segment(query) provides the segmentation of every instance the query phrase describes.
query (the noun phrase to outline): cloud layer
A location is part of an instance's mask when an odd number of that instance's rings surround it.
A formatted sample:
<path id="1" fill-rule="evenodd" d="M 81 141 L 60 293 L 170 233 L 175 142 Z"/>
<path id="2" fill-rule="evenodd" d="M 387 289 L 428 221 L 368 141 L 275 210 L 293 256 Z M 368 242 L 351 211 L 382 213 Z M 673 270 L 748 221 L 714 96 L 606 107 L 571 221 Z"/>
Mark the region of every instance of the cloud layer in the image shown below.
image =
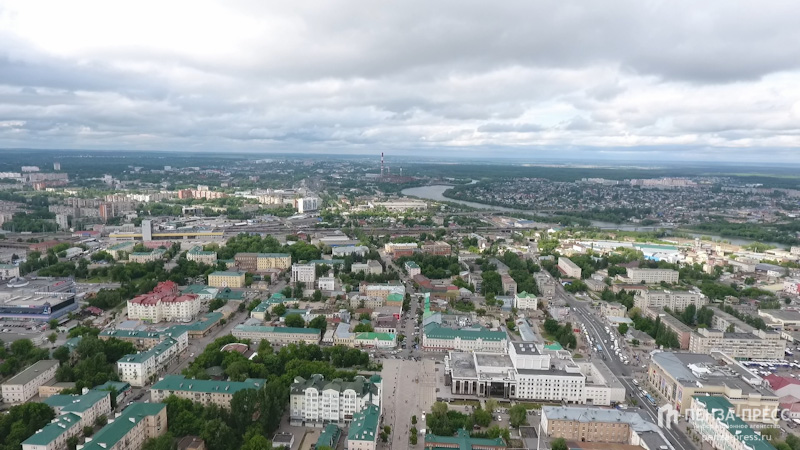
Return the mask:
<path id="1" fill-rule="evenodd" d="M 429 1 L 380 2 L 146 1 L 133 2 L 8 0 L 0 4 L 0 147 L 306 151 L 435 150 L 529 152 L 541 148 L 729 149 L 731 155 L 768 156 L 777 149 L 800 149 L 800 28 L 795 23 L 800 11 L 798 2 L 704 2 L 610 1 L 601 3 Z"/>

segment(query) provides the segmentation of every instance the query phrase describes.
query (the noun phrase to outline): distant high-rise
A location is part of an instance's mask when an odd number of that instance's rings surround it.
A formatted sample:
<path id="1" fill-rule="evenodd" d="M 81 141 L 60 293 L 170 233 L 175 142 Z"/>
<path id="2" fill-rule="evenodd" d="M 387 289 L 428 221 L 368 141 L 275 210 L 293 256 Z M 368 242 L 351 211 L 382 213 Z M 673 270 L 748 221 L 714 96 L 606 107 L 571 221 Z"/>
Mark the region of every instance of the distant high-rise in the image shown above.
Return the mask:
<path id="1" fill-rule="evenodd" d="M 382 151 L 381 156 L 381 169 L 380 176 L 383 177 L 384 175 L 384 154 Z"/>
<path id="2" fill-rule="evenodd" d="M 53 170 L 56 171 L 60 171 L 61 169 L 61 167 L 60 162 L 54 162 L 53 165 Z"/>
<path id="3" fill-rule="evenodd" d="M 142 220 L 141 226 L 142 232 L 142 238 L 143 242 L 148 242 L 152 240 L 152 221 L 150 220 Z"/>

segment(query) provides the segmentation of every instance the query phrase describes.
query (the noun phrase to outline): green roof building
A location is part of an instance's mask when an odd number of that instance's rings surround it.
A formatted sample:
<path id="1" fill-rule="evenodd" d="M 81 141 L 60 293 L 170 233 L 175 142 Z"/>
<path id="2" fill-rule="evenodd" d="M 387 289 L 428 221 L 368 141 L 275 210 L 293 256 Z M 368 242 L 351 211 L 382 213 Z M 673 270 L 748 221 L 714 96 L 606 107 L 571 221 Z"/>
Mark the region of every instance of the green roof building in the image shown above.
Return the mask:
<path id="1" fill-rule="evenodd" d="M 468 432 L 462 428 L 457 431 L 456 436 L 440 436 L 429 434 L 425 434 L 425 450 L 450 450 L 454 449 L 465 450 L 493 450 L 506 449 L 507 447 L 502 438 L 489 439 L 485 438 L 472 438 Z"/>
<path id="2" fill-rule="evenodd" d="M 380 409 L 374 405 L 368 405 L 367 407 L 353 415 L 353 419 L 349 427 L 347 439 L 348 443 L 347 446 L 350 447 L 350 443 L 355 441 L 376 442 L 379 435 L 378 427 L 380 415 Z"/>
<path id="3" fill-rule="evenodd" d="M 120 416 L 92 436 L 91 440 L 85 443 L 83 450 L 107 450 L 113 448 L 121 441 L 127 438 L 131 441 L 126 447 L 140 448 L 145 440 L 163 435 L 167 430 L 166 405 L 161 403 L 134 403 L 126 408 Z"/>
<path id="4" fill-rule="evenodd" d="M 499 353 L 507 353 L 508 337 L 504 331 L 491 331 L 480 327 L 476 328 L 462 329 L 449 328 L 441 326 L 437 323 L 430 323 L 424 327 L 423 332 L 422 347 L 427 350 L 434 350 L 445 351 L 449 350 L 468 351 L 481 351 Z"/>
<path id="5" fill-rule="evenodd" d="M 689 422 L 705 441 L 712 442 L 715 448 L 730 449 L 742 448 L 743 443 L 749 450 L 775 450 L 774 446 L 770 444 L 767 438 L 756 432 L 744 421 L 735 414 L 736 409 L 727 399 L 721 396 L 693 396 L 692 401 L 692 413 L 689 418 Z"/>
<path id="6" fill-rule="evenodd" d="M 64 442 L 65 447 L 67 438 L 81 434 L 83 427 L 81 424 L 81 417 L 73 413 L 69 413 L 60 416 L 24 441 L 22 443 L 22 450 L 31 450 L 35 448 L 39 448 L 54 449 L 58 447 L 57 443 Z"/>
<path id="7" fill-rule="evenodd" d="M 368 332 L 362 332 L 360 333 L 356 333 L 354 340 L 355 346 L 382 348 L 392 348 L 396 346 L 396 335 L 392 333 Z"/>
<path id="8" fill-rule="evenodd" d="M 333 424 L 329 424 L 325 426 L 317 441 L 315 448 L 319 448 L 325 446 L 335 449 L 341 437 L 342 431 L 337 425 Z"/>
<path id="9" fill-rule="evenodd" d="M 260 379 L 247 379 L 242 382 L 207 380 L 187 379 L 181 375 L 167 375 L 153 385 L 151 389 L 151 395 L 154 402 L 162 402 L 171 395 L 201 403 L 206 406 L 213 404 L 225 408 L 229 408 L 233 395 L 237 392 L 247 389 L 260 389 L 264 387 L 266 380 Z"/>

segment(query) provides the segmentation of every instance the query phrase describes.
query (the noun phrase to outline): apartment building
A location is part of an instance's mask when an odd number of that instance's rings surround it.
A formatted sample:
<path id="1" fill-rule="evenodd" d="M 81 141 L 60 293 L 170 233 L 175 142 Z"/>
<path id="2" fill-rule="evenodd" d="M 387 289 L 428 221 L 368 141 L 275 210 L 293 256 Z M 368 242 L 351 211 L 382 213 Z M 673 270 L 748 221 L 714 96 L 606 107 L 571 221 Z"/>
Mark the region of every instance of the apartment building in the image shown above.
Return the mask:
<path id="1" fill-rule="evenodd" d="M 734 407 L 727 399 L 717 396 L 694 396 L 691 403 L 692 413 L 689 417 L 688 423 L 700 436 L 703 442 L 709 442 L 712 448 L 728 450 L 776 450 L 766 438 L 752 429 L 740 416 L 734 412 Z"/>
<path id="2" fill-rule="evenodd" d="M 305 328 L 259 326 L 236 325 L 231 334 L 238 339 L 251 339 L 255 344 L 263 340 L 267 340 L 274 345 L 285 345 L 295 343 L 318 344 L 321 338 L 321 332 L 319 329 Z"/>
<path id="3" fill-rule="evenodd" d="M 350 307 L 356 309 L 360 308 L 364 308 L 375 309 L 384 306 L 385 302 L 384 298 L 364 295 L 354 294 L 349 299 L 349 303 Z"/>
<path id="4" fill-rule="evenodd" d="M 54 378 L 60 362 L 56 360 L 41 360 L 36 362 L 24 370 L 3 383 L 0 389 L 2 393 L 2 400 L 6 403 L 22 403 L 26 402 L 38 394 L 39 387 Z"/>
<path id="5" fill-rule="evenodd" d="M 502 290 L 509 296 L 513 296 L 517 294 L 517 284 L 513 278 L 510 275 L 504 274 L 501 277 Z"/>
<path id="6" fill-rule="evenodd" d="M 150 349 L 136 354 L 126 355 L 117 361 L 117 369 L 120 380 L 128 383 L 135 387 L 141 387 L 154 380 L 178 355 L 182 351 L 176 340 L 171 338 L 166 338 Z"/>
<path id="7" fill-rule="evenodd" d="M 190 294 L 179 294 L 177 284 L 171 281 L 160 282 L 150 293 L 137 296 L 127 301 L 128 317 L 133 320 L 142 320 L 154 323 L 162 322 L 162 320 L 188 322 L 195 319 L 199 315 L 202 301 L 198 295 Z"/>
<path id="8" fill-rule="evenodd" d="M 786 342 L 781 337 L 780 333 L 772 331 L 756 330 L 749 333 L 731 332 L 706 328 L 700 328 L 690 336 L 689 350 L 694 353 L 708 354 L 712 351 L 719 351 L 738 359 L 781 359 L 785 356 Z"/>
<path id="9" fill-rule="evenodd" d="M 130 330 L 106 329 L 101 331 L 98 335 L 99 339 L 106 340 L 113 338 L 132 343 L 138 350 L 148 350 L 154 347 L 164 340 L 170 338 L 176 341 L 180 352 L 188 348 L 189 330 L 189 326 L 177 325 L 162 331 Z"/>
<path id="10" fill-rule="evenodd" d="M 187 260 L 205 264 L 210 265 L 215 265 L 217 261 L 217 253 L 213 251 L 204 251 L 201 246 L 194 246 L 187 252 L 186 256 Z"/>
<path id="11" fill-rule="evenodd" d="M 166 375 L 153 385 L 151 389 L 151 400 L 155 402 L 162 402 L 171 395 L 186 399 L 203 404 L 205 406 L 214 405 L 230 410 L 230 403 L 235 393 L 247 389 L 260 389 L 264 387 L 266 380 L 249 378 L 242 382 L 231 381 L 211 380 L 187 379 L 181 375 Z"/>
<path id="12" fill-rule="evenodd" d="M 421 274 L 421 270 L 418 264 L 414 261 L 407 261 L 404 263 L 404 267 L 410 277 L 413 277 Z"/>
<path id="13" fill-rule="evenodd" d="M 134 252 L 129 254 L 129 262 L 142 263 L 142 264 L 157 261 L 162 259 L 166 251 L 165 249 L 157 248 L 149 252 Z"/>
<path id="14" fill-rule="evenodd" d="M 122 253 L 128 253 L 135 247 L 135 243 L 131 241 L 127 241 L 129 242 L 124 242 L 118 243 L 108 247 L 106 251 L 116 260 L 121 259 Z"/>
<path id="15" fill-rule="evenodd" d="M 336 278 L 332 274 L 329 276 L 320 277 L 317 281 L 317 288 L 323 291 L 331 291 L 335 290 L 336 282 Z"/>
<path id="16" fill-rule="evenodd" d="M 515 309 L 522 310 L 536 310 L 538 306 L 538 299 L 535 295 L 525 292 L 514 294 L 514 299 L 513 304 Z"/>
<path id="17" fill-rule="evenodd" d="M 760 419 L 764 423 L 773 423 L 777 421 L 779 406 L 779 397 L 764 384 L 759 376 L 750 371 L 730 356 L 717 352 L 710 354 L 659 352 L 653 354 L 647 373 L 647 382 L 650 388 L 659 392 L 676 410 L 681 411 L 691 406 L 692 397 L 696 395 L 712 395 L 729 400 L 738 415 L 745 411 L 758 409 L 772 413 Z"/>
<path id="18" fill-rule="evenodd" d="M 631 282 L 647 284 L 657 284 L 662 282 L 671 283 L 677 283 L 679 280 L 679 271 L 668 269 L 631 268 L 627 268 L 627 277 Z"/>
<path id="19" fill-rule="evenodd" d="M 292 264 L 290 253 L 258 253 L 256 260 L 256 270 L 260 272 L 270 269 L 275 269 L 286 270 L 290 268 Z"/>
<path id="20" fill-rule="evenodd" d="M 291 281 L 294 283 L 302 282 L 303 283 L 310 287 L 313 286 L 316 279 L 316 264 L 293 264 L 291 267 Z"/>
<path id="21" fill-rule="evenodd" d="M 429 242 L 421 244 L 421 252 L 425 253 L 442 256 L 449 256 L 452 252 L 451 247 L 448 243 L 439 241 L 440 242 Z"/>
<path id="22" fill-rule="evenodd" d="M 245 273 L 237 271 L 217 271 L 208 275 L 208 285 L 212 287 L 222 288 L 226 287 L 233 288 L 241 288 L 245 287 Z"/>
<path id="23" fill-rule="evenodd" d="M 367 274 L 379 274 L 383 273 L 383 267 L 379 261 L 374 260 L 370 260 L 365 263 L 353 263 L 351 266 L 351 272 L 354 273 L 363 272 Z"/>
<path id="24" fill-rule="evenodd" d="M 557 266 L 560 271 L 567 277 L 581 279 L 582 269 L 573 262 L 567 257 L 559 257 Z"/>
<path id="25" fill-rule="evenodd" d="M 649 308 L 668 308 L 674 311 L 681 311 L 691 304 L 695 305 L 697 309 L 708 303 L 708 299 L 700 292 L 690 291 L 658 290 L 645 289 L 637 294 L 634 299 L 634 305 L 642 310 Z"/>
<path id="26" fill-rule="evenodd" d="M 55 395 L 47 398 L 42 402 L 53 408 L 57 416 L 55 420 L 38 431 L 22 443 L 23 450 L 62 450 L 67 448 L 67 440 L 71 437 L 81 434 L 86 426 L 93 427 L 98 417 L 107 416 L 112 412 L 110 395 L 108 391 L 89 390 L 82 395 Z"/>
<path id="27" fill-rule="evenodd" d="M 19 277 L 20 273 L 19 272 L 19 266 L 11 264 L 0 264 L 0 279 L 8 279 L 12 278 Z"/>
<path id="28" fill-rule="evenodd" d="M 321 427 L 331 423 L 341 425 L 351 422 L 357 413 L 372 405 L 380 407 L 382 398 L 382 380 L 380 375 L 374 375 L 368 379 L 363 376 L 356 376 L 352 382 L 348 382 L 341 379 L 325 380 L 323 375 L 316 374 L 307 380 L 301 377 L 296 377 L 290 389 L 290 420 L 293 425 Z"/>
<path id="29" fill-rule="evenodd" d="M 140 450 L 148 439 L 157 438 L 167 432 L 167 409 L 164 403 L 133 403 L 122 411 L 119 417 L 110 422 L 86 441 L 81 450 Z"/>
<path id="30" fill-rule="evenodd" d="M 466 329 L 456 329 L 443 327 L 435 323 L 430 323 L 424 327 L 423 331 L 422 344 L 423 349 L 430 351 L 473 351 L 497 353 L 506 353 L 508 350 L 508 337 L 506 333 L 502 331 L 490 331 L 482 328 Z"/>
<path id="31" fill-rule="evenodd" d="M 376 450 L 379 437 L 379 426 L 381 411 L 379 407 L 375 405 L 370 405 L 361 411 L 355 414 L 350 424 L 347 437 L 345 444 L 345 450 Z"/>
<path id="32" fill-rule="evenodd" d="M 671 443 L 658 426 L 638 411 L 627 412 L 621 410 L 571 406 L 544 406 L 542 410 L 541 431 L 550 438 L 562 438 L 568 441 L 613 444 L 622 444 L 640 447 L 653 450 L 660 449 L 674 449 Z"/>
<path id="33" fill-rule="evenodd" d="M 545 271 L 541 271 L 534 274 L 534 278 L 535 280 L 541 296 L 545 299 L 550 300 L 554 298 L 555 292 L 555 280 Z"/>

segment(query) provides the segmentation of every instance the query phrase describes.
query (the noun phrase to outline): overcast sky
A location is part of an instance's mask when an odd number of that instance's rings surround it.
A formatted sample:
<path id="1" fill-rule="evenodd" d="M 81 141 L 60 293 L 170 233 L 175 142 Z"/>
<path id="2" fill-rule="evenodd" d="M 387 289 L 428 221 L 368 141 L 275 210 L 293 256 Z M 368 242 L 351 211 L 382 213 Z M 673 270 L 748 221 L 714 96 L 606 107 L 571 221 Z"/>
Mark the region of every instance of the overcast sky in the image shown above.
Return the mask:
<path id="1" fill-rule="evenodd" d="M 317 1 L 161 1 L 1 0 L 0 5 L 0 147 L 111 149 L 325 151 L 451 152 L 455 154 L 552 154 L 553 149 L 595 150 L 597 155 L 656 152 L 681 158 L 800 159 L 800 2 L 658 1 L 549 2 L 541 1 Z"/>

